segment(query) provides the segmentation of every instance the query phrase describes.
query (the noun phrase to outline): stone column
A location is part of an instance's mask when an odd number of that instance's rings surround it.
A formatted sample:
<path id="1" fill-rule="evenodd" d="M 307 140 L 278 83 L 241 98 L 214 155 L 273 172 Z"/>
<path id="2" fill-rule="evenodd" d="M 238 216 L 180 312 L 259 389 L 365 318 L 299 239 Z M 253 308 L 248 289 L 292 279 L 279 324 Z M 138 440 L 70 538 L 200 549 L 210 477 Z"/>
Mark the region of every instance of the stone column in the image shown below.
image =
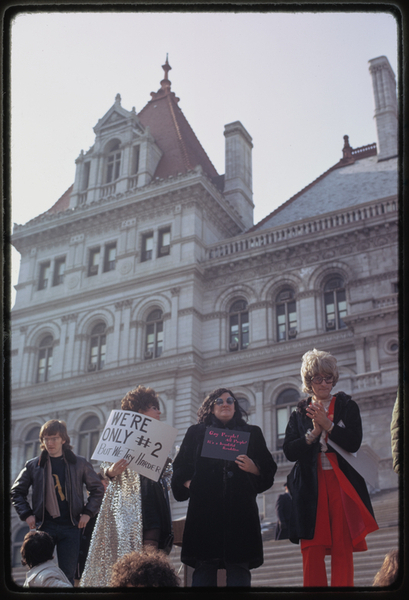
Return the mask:
<path id="1" fill-rule="evenodd" d="M 63 377 L 71 377 L 73 374 L 73 362 L 76 328 L 76 322 L 78 317 L 78 313 L 71 313 L 73 314 L 66 315 L 61 318 L 62 323 L 61 344 L 61 353 L 63 362 L 61 371 Z"/>
<path id="2" fill-rule="evenodd" d="M 375 372 L 379 371 L 379 366 L 378 343 L 378 335 L 372 335 L 367 338 L 369 349 L 370 371 Z"/>
<path id="3" fill-rule="evenodd" d="M 355 344 L 356 361 L 357 371 L 357 375 L 362 374 L 366 372 L 365 362 L 364 345 L 364 338 L 355 338 L 354 342 Z"/>
<path id="4" fill-rule="evenodd" d="M 263 420 L 264 422 L 263 413 L 263 401 L 264 381 L 258 381 L 253 384 L 256 396 L 255 413 L 255 425 L 258 425 L 263 430 Z"/>
<path id="5" fill-rule="evenodd" d="M 170 289 L 171 293 L 171 300 L 172 304 L 171 311 L 171 318 L 167 322 L 166 331 L 164 331 L 164 342 L 167 353 L 177 353 L 178 347 L 178 323 L 179 301 L 181 287 L 174 287 Z M 165 322 L 164 327 L 165 329 Z"/>

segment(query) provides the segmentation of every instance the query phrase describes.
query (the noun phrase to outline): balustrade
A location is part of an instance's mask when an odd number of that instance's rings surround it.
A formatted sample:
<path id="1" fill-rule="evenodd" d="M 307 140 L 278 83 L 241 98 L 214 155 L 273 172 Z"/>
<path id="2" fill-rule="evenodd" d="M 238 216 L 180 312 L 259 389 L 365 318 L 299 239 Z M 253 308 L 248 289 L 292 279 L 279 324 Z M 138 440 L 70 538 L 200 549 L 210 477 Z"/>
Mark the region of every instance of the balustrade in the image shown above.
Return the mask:
<path id="1" fill-rule="evenodd" d="M 284 227 L 278 227 L 265 232 L 261 231 L 256 233 L 242 235 L 240 238 L 229 241 L 228 243 L 216 244 L 206 250 L 205 260 L 208 260 L 247 251 L 256 248 L 273 245 L 279 242 L 296 238 L 327 230 L 335 229 L 344 225 L 362 221 L 397 211 L 397 200 L 385 200 L 374 204 L 347 209 L 339 213 L 322 217 L 318 217 L 309 221 Z"/>

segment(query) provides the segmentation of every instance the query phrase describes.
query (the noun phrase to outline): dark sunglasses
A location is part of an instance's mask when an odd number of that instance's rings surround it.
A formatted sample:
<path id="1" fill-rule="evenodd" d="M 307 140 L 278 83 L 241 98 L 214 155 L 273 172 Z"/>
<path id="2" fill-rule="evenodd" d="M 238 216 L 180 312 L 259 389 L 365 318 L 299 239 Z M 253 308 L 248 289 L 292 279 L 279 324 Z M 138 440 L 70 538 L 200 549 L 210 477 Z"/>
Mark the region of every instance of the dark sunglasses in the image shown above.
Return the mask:
<path id="1" fill-rule="evenodd" d="M 329 384 L 333 383 L 333 377 L 324 378 L 320 376 L 314 376 L 311 380 L 311 382 L 316 384 L 320 384 L 325 380 L 326 383 Z"/>
<path id="2" fill-rule="evenodd" d="M 223 405 L 224 401 L 229 405 L 235 404 L 234 403 L 234 399 L 231 397 L 226 398 L 228 399 L 223 399 L 219 397 L 214 402 L 214 404 L 219 405 Z"/>

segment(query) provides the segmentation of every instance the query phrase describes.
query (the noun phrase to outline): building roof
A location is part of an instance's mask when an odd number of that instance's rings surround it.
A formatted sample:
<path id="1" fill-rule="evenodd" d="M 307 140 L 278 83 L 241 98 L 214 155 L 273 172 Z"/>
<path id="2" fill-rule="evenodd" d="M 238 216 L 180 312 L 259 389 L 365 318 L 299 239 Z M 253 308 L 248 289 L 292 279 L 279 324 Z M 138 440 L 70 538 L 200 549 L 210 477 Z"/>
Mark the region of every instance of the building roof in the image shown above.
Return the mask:
<path id="1" fill-rule="evenodd" d="M 204 172 L 211 178 L 218 177 L 217 172 L 178 105 L 179 100 L 171 89 L 171 83 L 168 77 L 168 73 L 171 68 L 166 57 L 166 62 L 162 67 L 165 73 L 164 79 L 160 82 L 161 88 L 156 92 L 151 92 L 152 99 L 147 104 L 138 114 L 138 118 L 144 127 L 149 126 L 152 135 L 159 148 L 164 152 L 155 173 L 155 177 L 164 178 L 186 172 L 198 165 L 202 166 Z"/>
<path id="2" fill-rule="evenodd" d="M 249 231 L 254 231 L 282 225 L 347 207 L 361 204 L 377 199 L 394 195 L 398 193 L 397 158 L 382 161 L 378 161 L 376 143 L 354 149 L 349 144 L 349 136 L 344 136 L 343 158 L 312 182 L 252 227 Z"/>
<path id="3" fill-rule="evenodd" d="M 37 216 L 41 216 L 45 214 L 51 214 L 55 213 L 62 212 L 68 209 L 70 204 L 70 198 L 73 188 L 73 183 L 71 185 L 50 209 Z"/>
<path id="4" fill-rule="evenodd" d="M 165 178 L 187 172 L 199 164 L 203 169 L 204 173 L 210 177 L 218 188 L 223 187 L 223 176 L 218 174 L 183 113 L 178 105 L 179 100 L 171 89 L 171 82 L 168 78 L 168 73 L 171 68 L 166 57 L 166 62 L 162 67 L 165 73 L 164 79 L 160 82 L 161 88 L 156 92 L 151 92 L 152 98 L 138 114 L 139 120 L 144 127 L 148 127 L 158 147 L 162 150 L 163 154 L 155 172 L 155 178 Z M 70 197 L 73 188 L 73 184 L 50 209 L 43 214 L 57 213 L 68 209 Z M 115 107 L 118 111 L 118 101 Z M 129 112 L 123 109 L 126 114 Z"/>

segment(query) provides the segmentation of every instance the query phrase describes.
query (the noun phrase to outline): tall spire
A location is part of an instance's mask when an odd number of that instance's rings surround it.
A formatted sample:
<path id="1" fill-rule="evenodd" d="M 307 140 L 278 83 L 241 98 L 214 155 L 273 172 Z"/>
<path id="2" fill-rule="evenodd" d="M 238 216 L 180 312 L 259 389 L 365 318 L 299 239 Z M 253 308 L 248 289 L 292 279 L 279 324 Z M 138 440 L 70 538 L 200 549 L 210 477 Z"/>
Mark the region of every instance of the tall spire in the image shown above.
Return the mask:
<path id="1" fill-rule="evenodd" d="M 166 54 L 166 60 L 164 65 L 161 66 L 164 71 L 164 79 L 162 79 L 160 83 L 161 87 L 157 92 L 151 92 L 151 96 L 154 101 L 169 94 L 171 94 L 175 101 L 178 102 L 179 100 L 171 90 L 171 82 L 168 77 L 168 73 L 173 68 L 169 65 L 168 58 L 168 54 Z"/>
<path id="2" fill-rule="evenodd" d="M 162 67 L 165 73 L 165 80 L 168 80 L 168 72 L 173 68 L 169 65 L 168 58 L 168 52 L 166 55 L 166 61 L 164 65 L 162 65 Z"/>

